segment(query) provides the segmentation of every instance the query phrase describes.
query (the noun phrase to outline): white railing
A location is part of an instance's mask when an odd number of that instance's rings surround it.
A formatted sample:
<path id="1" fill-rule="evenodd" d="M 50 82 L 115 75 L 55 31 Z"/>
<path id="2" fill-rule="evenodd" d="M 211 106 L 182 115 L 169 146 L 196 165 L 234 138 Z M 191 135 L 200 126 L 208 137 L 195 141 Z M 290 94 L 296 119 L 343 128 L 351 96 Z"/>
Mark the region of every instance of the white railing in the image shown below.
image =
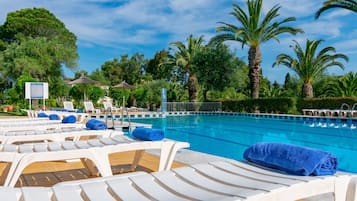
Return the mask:
<path id="1" fill-rule="evenodd" d="M 174 111 L 221 111 L 222 109 L 222 103 L 220 102 L 166 102 L 167 107 L 167 112 Z"/>

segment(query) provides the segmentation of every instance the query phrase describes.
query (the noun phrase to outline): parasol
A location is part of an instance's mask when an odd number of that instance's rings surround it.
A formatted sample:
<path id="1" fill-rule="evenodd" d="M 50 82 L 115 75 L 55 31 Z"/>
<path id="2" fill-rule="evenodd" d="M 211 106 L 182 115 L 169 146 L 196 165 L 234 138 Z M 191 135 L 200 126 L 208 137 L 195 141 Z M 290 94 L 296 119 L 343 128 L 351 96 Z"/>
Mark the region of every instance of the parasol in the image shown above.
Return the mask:
<path id="1" fill-rule="evenodd" d="M 114 86 L 113 87 L 113 88 L 128 89 L 134 89 L 135 87 L 129 84 L 124 80 L 124 81 L 121 82 L 121 83 Z"/>
<path id="2" fill-rule="evenodd" d="M 87 77 L 82 73 L 80 77 L 79 78 L 74 80 L 68 83 L 72 85 L 78 84 L 82 84 L 84 85 L 91 84 L 99 84 L 100 82 L 93 80 Z M 84 91 L 84 101 L 86 101 L 86 97 L 85 88 Z"/>
<path id="3" fill-rule="evenodd" d="M 135 87 L 134 86 L 129 84 L 124 80 L 124 81 L 121 82 L 121 83 L 114 86 L 113 87 L 113 88 L 126 89 L 130 89 L 128 90 L 135 89 Z M 122 113 L 122 117 L 123 117 L 123 112 L 125 108 L 125 96 L 123 96 L 123 104 Z M 123 122 L 123 118 L 122 118 L 122 122 Z"/>

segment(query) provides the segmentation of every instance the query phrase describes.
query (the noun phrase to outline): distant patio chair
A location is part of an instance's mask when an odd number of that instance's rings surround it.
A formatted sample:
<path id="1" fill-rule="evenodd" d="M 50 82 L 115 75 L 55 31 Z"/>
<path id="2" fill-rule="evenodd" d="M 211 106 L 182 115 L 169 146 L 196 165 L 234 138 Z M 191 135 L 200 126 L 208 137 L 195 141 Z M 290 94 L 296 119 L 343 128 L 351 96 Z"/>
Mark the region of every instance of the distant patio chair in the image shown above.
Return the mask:
<path id="1" fill-rule="evenodd" d="M 63 104 L 65 110 L 69 112 L 74 112 L 77 110 L 74 109 L 73 102 L 69 101 L 64 101 Z"/>
<path id="2" fill-rule="evenodd" d="M 84 104 L 85 112 L 94 113 L 100 113 L 100 109 L 94 107 L 93 103 L 91 102 L 93 101 L 84 101 Z"/>

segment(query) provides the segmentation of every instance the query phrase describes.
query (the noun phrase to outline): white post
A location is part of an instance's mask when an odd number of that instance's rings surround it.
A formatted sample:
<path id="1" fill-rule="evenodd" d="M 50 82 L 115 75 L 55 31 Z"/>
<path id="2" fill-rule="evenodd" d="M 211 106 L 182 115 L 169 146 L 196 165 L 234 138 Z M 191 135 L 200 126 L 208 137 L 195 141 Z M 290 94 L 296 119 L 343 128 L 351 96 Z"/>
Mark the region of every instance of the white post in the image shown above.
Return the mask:
<path id="1" fill-rule="evenodd" d="M 122 110 L 121 121 L 121 125 L 123 125 L 123 120 L 124 116 L 123 118 L 125 106 L 125 96 L 123 96 L 123 103 Z"/>

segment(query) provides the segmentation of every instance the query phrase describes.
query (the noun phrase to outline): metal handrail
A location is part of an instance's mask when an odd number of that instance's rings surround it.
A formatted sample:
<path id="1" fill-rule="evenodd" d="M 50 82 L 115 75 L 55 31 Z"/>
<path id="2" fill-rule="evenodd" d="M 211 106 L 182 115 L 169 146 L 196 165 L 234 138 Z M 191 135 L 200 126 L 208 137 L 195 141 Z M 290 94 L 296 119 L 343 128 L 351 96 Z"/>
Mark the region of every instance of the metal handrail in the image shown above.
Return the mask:
<path id="1" fill-rule="evenodd" d="M 107 113 L 108 111 L 111 116 L 112 118 L 112 128 L 111 129 L 115 130 L 114 117 L 113 116 L 112 109 L 110 106 L 107 110 L 103 110 L 105 111 L 105 122 L 107 126 L 108 124 L 108 113 Z"/>
<path id="2" fill-rule="evenodd" d="M 342 103 L 341 108 L 340 106 L 340 110 L 343 110 L 345 105 L 346 107 L 347 105 L 347 110 L 351 109 L 350 108 L 350 106 L 346 103 Z"/>
<path id="3" fill-rule="evenodd" d="M 357 105 L 357 103 L 354 103 L 351 109 L 352 110 L 354 110 Z"/>

